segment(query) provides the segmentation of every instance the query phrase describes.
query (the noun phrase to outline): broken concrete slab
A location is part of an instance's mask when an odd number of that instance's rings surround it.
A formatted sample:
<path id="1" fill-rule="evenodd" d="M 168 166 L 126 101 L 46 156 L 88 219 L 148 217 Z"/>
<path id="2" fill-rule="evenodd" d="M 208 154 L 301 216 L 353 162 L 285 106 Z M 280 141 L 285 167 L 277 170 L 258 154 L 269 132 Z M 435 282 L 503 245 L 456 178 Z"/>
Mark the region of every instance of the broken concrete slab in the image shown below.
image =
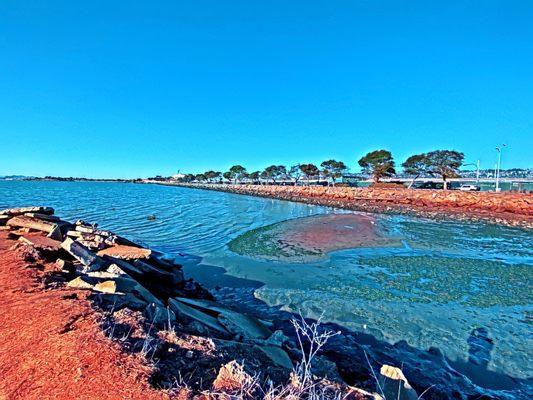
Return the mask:
<path id="1" fill-rule="evenodd" d="M 240 335 L 248 339 L 266 339 L 272 335 L 272 332 L 260 321 L 257 318 L 237 312 L 213 301 L 198 299 L 192 299 L 180 297 L 176 297 L 175 299 L 194 308 L 196 308 L 208 313 L 217 315 L 219 323 L 232 333 Z"/>
<path id="2" fill-rule="evenodd" d="M 99 251 L 97 254 L 100 256 L 108 255 L 116 258 L 126 260 L 141 259 L 145 259 L 150 258 L 151 250 L 143 248 L 123 245 L 117 245 Z"/>
<path id="3" fill-rule="evenodd" d="M 56 224 L 52 230 L 48 233 L 47 237 L 58 241 L 62 241 L 63 239 L 63 237 L 61 229 L 59 224 Z"/>
<path id="4" fill-rule="evenodd" d="M 169 272 L 153 266 L 147 263 L 140 260 L 135 260 L 133 263 L 134 266 L 148 276 L 154 277 L 155 279 L 159 279 L 169 281 L 167 282 L 178 283 L 182 280 L 176 280 L 177 277 L 173 274 Z"/>
<path id="5" fill-rule="evenodd" d="M 52 251 L 58 251 L 61 247 L 61 242 L 56 240 L 51 239 L 47 237 L 41 236 L 37 234 L 31 234 L 33 235 L 20 236 L 18 240 L 21 242 L 34 247 L 39 250 Z"/>
<path id="6" fill-rule="evenodd" d="M 15 216 L 7 221 L 7 225 L 15 227 L 32 229 L 41 231 L 49 233 L 56 227 L 56 224 L 51 222 L 28 217 L 24 216 Z"/>
<path id="7" fill-rule="evenodd" d="M 107 269 L 108 272 L 114 272 L 112 273 L 131 275 L 138 277 L 143 275 L 143 272 L 138 269 L 131 264 L 123 260 L 119 259 L 109 256 L 104 256 L 103 259 L 110 263 L 109 267 Z"/>
<path id="8" fill-rule="evenodd" d="M 98 282 L 95 286 L 94 284 L 93 290 L 104 293 L 113 294 L 117 293 L 117 285 L 116 281 L 112 280 L 104 280 L 106 281 Z"/>
<path id="9" fill-rule="evenodd" d="M 38 213 L 43 214 L 50 215 L 54 214 L 54 209 L 50 207 L 36 206 L 34 207 L 23 207 L 15 208 L 0 210 L 0 215 L 6 215 L 15 216 L 22 215 L 26 213 Z"/>
<path id="10" fill-rule="evenodd" d="M 271 335 L 271 331 L 255 318 L 230 310 L 222 312 L 218 315 L 218 320 L 226 329 L 234 334 L 242 336 L 247 339 L 266 339 Z"/>
<path id="11" fill-rule="evenodd" d="M 94 286 L 94 285 L 98 283 L 98 280 L 94 278 L 89 277 L 82 275 L 84 276 L 79 276 L 72 280 L 67 283 L 67 287 L 81 289 L 92 290 Z"/>
<path id="12" fill-rule="evenodd" d="M 78 242 L 71 239 L 72 238 L 67 238 L 63 243 L 62 241 L 61 247 L 71 254 L 77 260 L 87 267 L 85 272 L 93 271 L 105 268 L 108 264 L 104 260 L 93 253 L 86 248 Z"/>
<path id="13" fill-rule="evenodd" d="M 31 212 L 27 212 L 22 215 L 33 218 L 35 218 L 52 222 L 58 222 L 62 220 L 58 217 L 53 215 L 49 215 L 42 213 Z"/>
<path id="14" fill-rule="evenodd" d="M 177 300 L 170 298 L 168 301 L 171 309 L 175 312 L 177 316 L 184 316 L 188 318 L 199 322 L 210 328 L 211 328 L 221 333 L 228 334 L 229 332 L 220 323 L 216 318 L 197 309 L 191 307 Z"/>
<path id="15" fill-rule="evenodd" d="M 90 272 L 86 273 L 87 276 L 100 279 L 113 279 L 118 278 L 121 276 L 118 274 L 106 271 L 92 271 L 94 272 Z"/>
<path id="16" fill-rule="evenodd" d="M 264 353 L 275 365 L 291 370 L 293 366 L 292 362 L 288 355 L 282 348 L 276 346 L 258 345 L 253 346 L 258 349 Z"/>
<path id="17" fill-rule="evenodd" d="M 160 307 L 164 307 L 164 304 L 153 294 L 139 282 L 128 275 L 124 274 L 114 280 L 116 283 L 118 291 L 123 292 L 133 293 L 145 300 L 148 303 L 153 303 Z"/>
<path id="18" fill-rule="evenodd" d="M 103 230 L 98 229 L 95 227 L 84 225 L 76 225 L 75 228 L 76 231 L 84 233 L 99 235 L 103 237 L 108 237 L 113 235 L 111 232 Z"/>
<path id="19" fill-rule="evenodd" d="M 104 243 L 99 241 L 95 241 L 79 239 L 76 241 L 78 242 L 87 248 L 92 251 L 98 251 L 103 249 L 106 247 Z"/>

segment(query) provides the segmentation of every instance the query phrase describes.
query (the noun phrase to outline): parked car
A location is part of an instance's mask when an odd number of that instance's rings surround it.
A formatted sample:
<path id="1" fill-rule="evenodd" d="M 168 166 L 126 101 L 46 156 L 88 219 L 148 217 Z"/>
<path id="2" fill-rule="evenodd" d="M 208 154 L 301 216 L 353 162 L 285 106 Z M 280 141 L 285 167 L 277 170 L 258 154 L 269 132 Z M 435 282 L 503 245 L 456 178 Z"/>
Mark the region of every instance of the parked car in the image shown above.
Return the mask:
<path id="1" fill-rule="evenodd" d="M 480 191 L 480 186 L 469 184 L 464 184 L 459 187 L 460 192 L 461 191 Z"/>
<path id="2" fill-rule="evenodd" d="M 443 185 L 444 186 L 442 182 L 436 182 L 428 181 L 426 182 L 419 182 L 415 183 L 412 187 L 416 189 L 428 189 L 432 190 L 439 189 L 443 189 Z"/>

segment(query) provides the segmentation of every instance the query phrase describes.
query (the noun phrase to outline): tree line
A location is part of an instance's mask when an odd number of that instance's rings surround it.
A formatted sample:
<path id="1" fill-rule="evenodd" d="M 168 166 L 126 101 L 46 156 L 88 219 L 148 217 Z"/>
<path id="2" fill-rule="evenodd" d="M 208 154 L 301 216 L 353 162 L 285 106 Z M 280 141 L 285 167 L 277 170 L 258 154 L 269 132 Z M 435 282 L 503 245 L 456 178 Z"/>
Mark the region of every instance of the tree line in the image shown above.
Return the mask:
<path id="1" fill-rule="evenodd" d="M 309 181 L 314 178 L 330 180 L 333 184 L 347 172 L 348 168 L 344 162 L 331 159 L 323 162 L 318 166 L 314 164 L 298 164 L 288 167 L 281 165 L 270 165 L 262 171 L 248 172 L 246 168 L 241 165 L 233 165 L 226 173 L 212 170 L 199 174 L 186 174 L 181 180 L 185 182 L 199 181 L 204 182 L 216 182 L 225 179 L 236 183 L 245 180 L 259 181 L 276 183 L 280 181 L 290 180 L 296 184 L 303 180 Z M 412 155 L 405 160 L 401 165 L 405 173 L 413 178 L 412 183 L 421 176 L 425 175 L 441 177 L 444 182 L 444 188 L 447 189 L 447 179 L 458 177 L 459 170 L 464 160 L 464 153 L 452 150 L 436 150 L 430 152 Z M 374 182 L 379 182 L 381 178 L 396 176 L 395 162 L 390 151 L 384 150 L 375 150 L 360 158 L 358 163 L 363 173 L 372 177 Z"/>

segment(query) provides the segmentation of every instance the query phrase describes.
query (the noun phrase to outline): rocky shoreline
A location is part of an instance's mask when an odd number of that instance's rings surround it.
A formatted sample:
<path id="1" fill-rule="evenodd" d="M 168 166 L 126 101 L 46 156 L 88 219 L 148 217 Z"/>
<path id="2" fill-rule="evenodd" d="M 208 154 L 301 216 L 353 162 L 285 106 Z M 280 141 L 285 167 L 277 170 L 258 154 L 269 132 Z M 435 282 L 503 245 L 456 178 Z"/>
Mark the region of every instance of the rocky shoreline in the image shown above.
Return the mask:
<path id="1" fill-rule="evenodd" d="M 386 393 L 400 399 L 415 399 L 427 390 L 424 398 L 439 399 L 457 399 L 490 398 L 515 399 L 526 398 L 527 382 L 516 382 L 516 390 L 505 392 L 482 389 L 452 369 L 439 349 L 422 350 L 413 348 L 403 342 L 391 345 L 331 323 L 316 325 L 316 321 L 300 319 L 294 315 L 269 306 L 257 300 L 249 289 L 218 288 L 210 292 L 192 280 L 185 278 L 177 258 L 141 246 L 121 236 L 80 220 L 70 223 L 54 215 L 54 210 L 48 207 L 27 207 L 0 211 L 0 242 L 5 238 L 10 243 L 10 251 L 19 254 L 25 262 L 23 269 L 35 269 L 41 283 L 39 291 L 60 291 L 62 300 L 71 302 L 84 295 L 96 312 L 102 332 L 126 353 L 139 355 L 147 366 L 150 387 L 165 398 L 196 399 L 314 398 L 310 390 L 320 390 L 324 398 L 369 399 L 382 399 Z M 312 339 L 324 334 L 332 335 L 310 362 L 305 362 L 305 356 L 312 348 Z M 65 326 L 59 329 L 61 335 L 75 330 L 79 316 L 73 316 Z M 26 338 L 42 335 L 37 328 L 23 333 Z M 10 293 L 22 290 L 15 287 Z M 403 388 L 398 396 L 398 387 Z"/>
<path id="2" fill-rule="evenodd" d="M 173 184 L 166 183 L 162 185 L 169 185 L 218 191 L 298 202 L 366 212 L 410 215 L 434 219 L 452 219 L 484 222 L 529 229 L 533 229 L 533 194 L 447 191 L 437 190 L 416 190 L 392 188 L 365 188 L 306 186 L 246 185 L 206 184 L 177 183 Z"/>

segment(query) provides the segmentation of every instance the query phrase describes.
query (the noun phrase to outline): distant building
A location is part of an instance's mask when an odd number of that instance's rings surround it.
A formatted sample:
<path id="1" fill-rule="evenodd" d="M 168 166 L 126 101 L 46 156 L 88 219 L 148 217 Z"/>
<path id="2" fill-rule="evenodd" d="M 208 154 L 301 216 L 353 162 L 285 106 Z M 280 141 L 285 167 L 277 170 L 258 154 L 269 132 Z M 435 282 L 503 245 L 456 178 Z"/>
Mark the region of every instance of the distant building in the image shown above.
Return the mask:
<path id="1" fill-rule="evenodd" d="M 176 181 L 184 178 L 185 176 L 185 174 L 179 173 L 174 175 L 173 175 L 169 178 L 172 180 Z"/>

